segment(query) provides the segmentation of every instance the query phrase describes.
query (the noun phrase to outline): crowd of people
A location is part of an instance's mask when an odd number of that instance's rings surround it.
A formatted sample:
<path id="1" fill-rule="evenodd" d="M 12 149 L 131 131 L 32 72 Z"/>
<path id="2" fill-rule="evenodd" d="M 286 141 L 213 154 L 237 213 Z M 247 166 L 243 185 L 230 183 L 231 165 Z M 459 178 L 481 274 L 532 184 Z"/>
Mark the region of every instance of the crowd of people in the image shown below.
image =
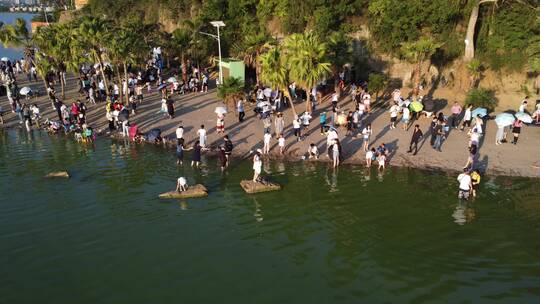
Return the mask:
<path id="1" fill-rule="evenodd" d="M 357 152 L 342 143 L 346 138 L 361 138 L 361 150 L 365 155 L 365 167 L 371 167 L 374 163 L 380 171 L 385 169 L 392 157 L 392 150 L 395 146 L 382 143 L 373 147 L 372 115 L 375 109 L 387 111 L 390 119 L 385 132 L 408 132 L 412 129 L 407 152 L 414 156 L 420 152 L 421 142 L 427 140 L 435 151 L 442 152 L 444 144 L 452 130 L 467 132 L 469 140 L 467 147 L 469 156 L 460 176 L 460 198 L 468 198 L 480 180 L 480 169 L 477 165 L 479 151 L 489 116 L 487 111 L 478 111 L 471 105 L 462 106 L 456 101 L 447 112 L 437 110 L 431 99 L 411 96 L 403 97 L 400 89 L 393 90 L 390 101 L 376 104 L 367 89 L 367 82 L 346 84 L 340 72 L 339 90 L 328 93 L 329 87 L 323 82 L 308 92 L 300 89 L 293 82 L 288 88 L 286 93 L 258 85 L 246 98 L 239 98 L 235 105 L 238 122 L 243 123 L 246 116 L 246 107 L 249 103 L 262 125 L 262 147 L 254 151 L 252 158 L 254 174 L 253 181 L 261 181 L 261 169 L 265 155 L 271 154 L 275 141 L 278 155 L 287 155 L 287 141 L 302 142 L 309 137 L 314 123 L 318 123 L 318 129 L 325 145 L 310 142 L 302 158 L 306 160 L 320 160 L 324 150 L 334 169 L 340 166 L 346 156 Z M 161 99 L 160 113 L 170 119 L 175 118 L 175 103 L 172 96 L 208 91 L 209 75 L 194 66 L 187 66 L 187 77 L 178 74 L 165 79 L 160 51 L 154 51 L 143 70 L 129 68 L 124 75 L 115 74 L 111 65 L 107 63 L 81 66 L 78 77 L 79 98 L 70 103 L 61 100 L 54 88 L 57 82 L 65 81 L 65 71 L 53 71 L 46 76 L 47 94 L 57 118 L 44 120 L 41 126 L 52 132 L 62 132 L 72 134 L 78 141 L 86 143 L 95 141 L 96 133 L 87 120 L 87 104 L 103 104 L 109 132 L 139 142 L 144 141 L 158 143 L 164 142 L 160 129 L 153 129 L 143 134 L 132 118 L 137 115 L 137 107 L 144 103 L 146 92 L 159 92 Z M 226 110 L 216 110 L 216 133 L 223 135 L 221 143 L 210 147 L 207 141 L 207 130 L 203 124 L 196 132 L 197 140 L 191 145 L 186 144 L 184 127 L 181 123 L 175 131 L 177 165 L 183 165 L 186 151 L 192 152 L 191 165 L 197 167 L 201 164 L 201 153 L 212 150 L 217 153 L 222 171 L 228 167 L 233 146 L 231 139 L 226 135 L 225 120 Z M 35 82 L 35 68 L 22 59 L 13 63 L 8 60 L 0 62 L 0 73 L 12 110 L 29 131 L 35 123 L 40 128 L 41 110 L 36 104 L 21 103 L 17 79 L 18 74 L 27 73 L 28 79 Z M 512 144 L 517 144 L 524 122 L 516 113 L 517 118 L 509 124 L 498 125 L 495 143 L 499 145 L 507 142 L 507 134 L 513 133 Z M 301 113 L 294 112 L 291 121 L 286 121 L 284 112 L 295 103 L 311 99 L 311 104 Z M 423 130 L 418 122 L 422 116 L 431 120 L 428 130 Z M 531 115 L 538 124 L 540 118 L 540 100 Z M 517 113 L 527 113 L 528 97 L 521 104 Z M 322 101 L 325 94 L 330 94 L 328 111 Z M 470 178 L 470 187 L 463 189 Z"/>

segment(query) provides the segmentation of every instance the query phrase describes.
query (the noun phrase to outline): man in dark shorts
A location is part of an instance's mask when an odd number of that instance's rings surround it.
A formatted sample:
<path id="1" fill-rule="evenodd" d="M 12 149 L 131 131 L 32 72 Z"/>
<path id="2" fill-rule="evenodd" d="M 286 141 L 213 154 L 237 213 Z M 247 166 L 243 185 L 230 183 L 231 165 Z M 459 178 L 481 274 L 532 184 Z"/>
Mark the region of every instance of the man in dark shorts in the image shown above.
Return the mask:
<path id="1" fill-rule="evenodd" d="M 224 147 L 223 145 L 225 155 L 227 160 L 227 164 L 229 162 L 229 158 L 231 154 L 233 149 L 233 145 L 231 140 L 229 139 L 228 135 L 225 135 L 224 138 Z"/>

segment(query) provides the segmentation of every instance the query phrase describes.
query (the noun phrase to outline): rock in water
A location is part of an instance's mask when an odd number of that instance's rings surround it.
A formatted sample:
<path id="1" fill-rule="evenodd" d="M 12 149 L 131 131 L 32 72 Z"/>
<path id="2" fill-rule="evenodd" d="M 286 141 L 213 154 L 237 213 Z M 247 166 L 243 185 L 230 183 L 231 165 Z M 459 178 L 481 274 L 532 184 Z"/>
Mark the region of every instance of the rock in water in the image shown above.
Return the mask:
<path id="1" fill-rule="evenodd" d="M 70 178 L 70 176 L 68 172 L 66 171 L 57 171 L 55 172 L 51 172 L 46 175 L 45 174 L 45 178 Z"/>
<path id="2" fill-rule="evenodd" d="M 195 184 L 197 185 L 189 186 L 187 190 L 187 191 L 180 192 L 174 191 L 170 191 L 159 195 L 159 198 L 166 199 L 175 199 L 196 198 L 204 197 L 208 196 L 208 192 L 206 188 L 202 185 L 200 184 Z"/>
<path id="3" fill-rule="evenodd" d="M 240 183 L 241 187 L 243 188 L 246 193 L 257 193 L 273 191 L 281 190 L 281 186 L 279 184 L 266 181 L 260 182 L 254 182 L 251 180 L 242 180 Z"/>

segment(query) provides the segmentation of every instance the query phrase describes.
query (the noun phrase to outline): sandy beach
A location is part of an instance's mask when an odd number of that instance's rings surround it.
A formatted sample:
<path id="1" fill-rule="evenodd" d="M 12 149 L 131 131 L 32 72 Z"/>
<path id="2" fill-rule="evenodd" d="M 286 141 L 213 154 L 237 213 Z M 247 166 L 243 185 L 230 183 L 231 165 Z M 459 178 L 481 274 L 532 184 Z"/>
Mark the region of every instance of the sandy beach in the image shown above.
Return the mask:
<path id="1" fill-rule="evenodd" d="M 377 146 L 384 142 L 390 151 L 389 166 L 399 166 L 458 171 L 465 165 L 468 155 L 468 138 L 466 133 L 453 128 L 442 146 L 442 153 L 435 150 L 429 145 L 429 119 L 423 117 L 418 121 L 425 136 L 420 142 L 418 155 L 414 156 L 405 152 L 408 150 L 413 128 L 405 132 L 399 123 L 397 129 L 389 130 L 388 99 L 378 103 L 365 121 L 372 124 L 373 132 L 371 146 Z M 222 134 L 216 134 L 216 120 L 215 107 L 224 104 L 217 98 L 215 89 L 211 89 L 208 93 L 193 93 L 172 96 L 175 103 L 175 119 L 170 119 L 159 112 L 161 106 L 159 92 L 153 90 L 149 93 L 145 90 L 144 101 L 138 108 L 137 114 L 130 116 L 130 121 L 136 122 L 143 133 L 155 128 L 160 128 L 165 137 L 175 138 L 174 131 L 180 123 L 184 126 L 185 132 L 184 137 L 190 145 L 196 138 L 196 131 L 202 123 L 206 126 L 210 146 L 216 146 L 222 142 Z M 532 126 L 524 126 L 517 146 L 507 143 L 499 146 L 495 145 L 495 133 L 497 128 L 493 120 L 490 120 L 480 144 L 478 165 L 486 174 L 531 177 L 540 177 L 540 156 L 537 151 L 540 146 L 540 127 Z M 321 111 L 331 109 L 330 96 L 326 96 L 316 110 L 309 129 L 303 141 L 297 142 L 292 132 L 291 120 L 293 115 L 289 108 L 284 112 L 286 141 L 286 154 L 282 156 L 278 154 L 277 139 L 272 140 L 271 158 L 281 157 L 288 161 L 300 160 L 310 143 L 315 143 L 321 152 L 321 159 L 326 160 L 326 137 L 320 134 L 318 116 Z M 229 135 L 235 145 L 233 156 L 244 157 L 257 148 L 262 148 L 263 132 L 263 123 L 253 111 L 250 105 L 246 104 L 246 119 L 240 124 L 234 113 L 234 109 L 230 109 L 225 119 L 225 133 Z M 361 136 L 345 136 L 346 130 L 341 128 L 339 133 L 344 155 L 344 164 L 356 164 L 364 162 L 365 154 L 361 148 L 362 142 Z M 43 121 L 47 118 L 56 118 L 56 114 L 44 91 L 42 82 L 27 83 L 25 75 L 18 75 L 19 87 L 28 86 L 42 93 L 39 97 L 31 99 L 30 103 L 36 103 L 40 109 Z M 106 130 L 105 103 L 88 104 L 87 122 L 96 130 Z M 13 128 L 22 127 L 15 114 L 10 111 L 7 96 L 0 98 L 0 104 L 4 111 L 4 128 Z M 79 97 L 76 77 L 69 77 L 64 103 L 70 104 Z M 339 102 L 340 108 L 347 111 L 354 107 L 349 95 L 343 94 Z M 305 103 L 298 103 L 294 106 L 300 114 L 305 107 Z M 432 98 L 446 100 L 435 91 Z M 445 114 L 449 113 L 450 102 L 446 102 Z M 57 96 L 60 97 L 60 87 L 56 86 Z M 515 100 L 517 109 L 520 100 Z"/>

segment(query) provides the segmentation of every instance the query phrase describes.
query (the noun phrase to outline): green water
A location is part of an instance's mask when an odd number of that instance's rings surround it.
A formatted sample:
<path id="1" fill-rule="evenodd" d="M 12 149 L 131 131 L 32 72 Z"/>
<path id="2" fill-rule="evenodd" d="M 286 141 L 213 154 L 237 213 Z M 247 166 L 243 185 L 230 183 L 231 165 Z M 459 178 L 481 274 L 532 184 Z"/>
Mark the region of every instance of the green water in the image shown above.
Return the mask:
<path id="1" fill-rule="evenodd" d="M 390 169 L 382 175 L 368 174 L 360 167 L 343 167 L 335 174 L 324 165 L 305 163 L 272 163 L 264 169 L 285 187 L 283 191 L 253 196 L 244 194 L 238 184 L 242 178 L 252 176 L 249 162 L 234 163 L 230 171 L 223 174 L 216 168 L 216 159 L 207 159 L 202 170 L 174 166 L 174 154 L 152 146 L 130 146 L 101 139 L 92 147 L 85 147 L 68 139 L 36 133 L 31 136 L 19 131 L 0 133 L 0 303 L 188 303 L 540 303 L 540 199 L 539 182 L 527 179 L 484 178 L 480 196 L 471 204 L 460 204 L 456 198 L 454 177 L 408 169 Z M 204 183 L 210 190 L 209 198 L 183 201 L 158 201 L 157 194 L 172 189 L 178 175 L 188 176 L 188 180 Z M 51 171 L 64 169 L 74 174 L 70 180 L 46 180 L 41 177 Z"/>

